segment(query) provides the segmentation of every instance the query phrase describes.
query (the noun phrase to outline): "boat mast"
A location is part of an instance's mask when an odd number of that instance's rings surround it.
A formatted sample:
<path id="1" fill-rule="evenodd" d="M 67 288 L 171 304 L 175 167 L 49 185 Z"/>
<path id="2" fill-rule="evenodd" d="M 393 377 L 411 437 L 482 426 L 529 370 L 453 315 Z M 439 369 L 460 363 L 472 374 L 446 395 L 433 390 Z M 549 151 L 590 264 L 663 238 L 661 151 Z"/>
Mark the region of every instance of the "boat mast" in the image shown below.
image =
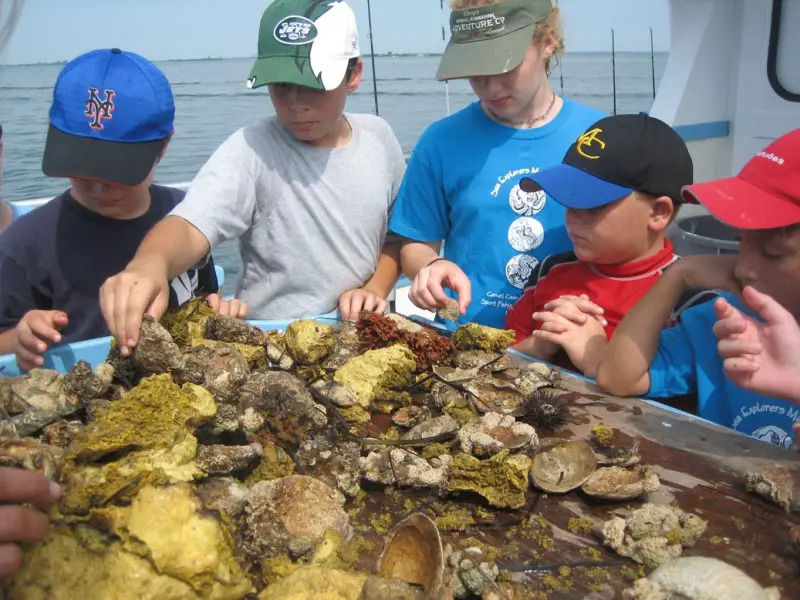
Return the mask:
<path id="1" fill-rule="evenodd" d="M 370 0 L 367 0 L 368 16 L 369 30 L 370 50 L 373 80 L 374 109 L 375 115 L 379 115 L 378 93 L 377 86 L 377 77 L 375 63 L 375 58 L 372 23 L 371 16 L 371 4 Z"/>

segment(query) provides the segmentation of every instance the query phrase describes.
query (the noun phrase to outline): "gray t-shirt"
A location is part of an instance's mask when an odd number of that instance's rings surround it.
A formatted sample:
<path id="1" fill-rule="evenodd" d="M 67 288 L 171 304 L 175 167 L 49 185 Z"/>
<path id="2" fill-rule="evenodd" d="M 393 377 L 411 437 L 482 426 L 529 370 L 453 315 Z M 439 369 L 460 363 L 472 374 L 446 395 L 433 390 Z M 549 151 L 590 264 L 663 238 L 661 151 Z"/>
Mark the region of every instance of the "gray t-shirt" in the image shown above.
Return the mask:
<path id="1" fill-rule="evenodd" d="M 213 248 L 224 240 L 239 237 L 244 270 L 235 295 L 249 305 L 248 317 L 256 319 L 290 319 L 334 310 L 341 292 L 361 286 L 373 275 L 386 234 L 389 214 L 404 173 L 405 163 L 400 145 L 387 122 L 373 115 L 347 114 L 354 133 L 346 147 L 320 148 L 298 141 L 273 117 L 237 131 L 216 150 L 194 179 L 184 200 L 171 213 L 188 221 L 204 234 Z"/>

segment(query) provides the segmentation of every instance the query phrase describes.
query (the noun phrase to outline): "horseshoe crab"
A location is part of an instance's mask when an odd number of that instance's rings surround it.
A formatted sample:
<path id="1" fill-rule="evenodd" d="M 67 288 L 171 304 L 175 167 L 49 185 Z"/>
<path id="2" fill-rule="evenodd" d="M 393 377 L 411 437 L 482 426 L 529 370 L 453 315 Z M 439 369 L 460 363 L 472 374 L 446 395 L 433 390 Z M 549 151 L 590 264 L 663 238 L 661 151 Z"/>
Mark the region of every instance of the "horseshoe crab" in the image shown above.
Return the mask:
<path id="1" fill-rule="evenodd" d="M 388 534 L 377 565 L 377 575 L 387 579 L 396 579 L 423 587 L 425 600 L 440 600 L 453 597 L 445 578 L 445 558 L 440 535 L 437 527 L 431 519 L 422 513 L 415 513 L 398 523 Z"/>
<path id="2" fill-rule="evenodd" d="M 595 470 L 581 488 L 584 493 L 590 496 L 610 500 L 627 500 L 637 498 L 646 493 L 656 491 L 660 486 L 659 478 L 655 473 L 646 468 L 626 469 L 615 466 L 610 467 L 602 467 Z"/>
<path id="3" fill-rule="evenodd" d="M 596 469 L 596 460 L 590 444 L 586 440 L 560 443 L 549 447 L 539 452 L 534 456 L 530 471 L 531 478 L 534 485 L 541 490 L 550 493 L 566 493 L 583 485 Z"/>

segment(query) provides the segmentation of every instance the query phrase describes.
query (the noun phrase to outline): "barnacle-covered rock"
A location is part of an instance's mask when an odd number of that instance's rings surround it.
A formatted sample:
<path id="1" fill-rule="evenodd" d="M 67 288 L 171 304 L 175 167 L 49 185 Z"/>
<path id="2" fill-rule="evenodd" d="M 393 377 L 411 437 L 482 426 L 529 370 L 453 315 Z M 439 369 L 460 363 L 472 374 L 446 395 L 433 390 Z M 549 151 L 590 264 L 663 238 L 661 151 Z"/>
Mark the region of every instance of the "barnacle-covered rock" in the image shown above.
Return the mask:
<path id="1" fill-rule="evenodd" d="M 111 404 L 73 440 L 66 453 L 61 478 L 65 488 L 61 508 L 66 512 L 85 513 L 90 507 L 101 506 L 112 500 L 122 500 L 133 497 L 140 488 L 148 484 L 189 481 L 203 474 L 195 464 L 197 441 L 191 432 L 195 427 L 213 417 L 217 410 L 213 399 L 207 391 L 190 383 L 179 388 L 167 374 L 146 378 L 122 399 Z"/>
<path id="2" fill-rule="evenodd" d="M 489 352 L 498 352 L 507 348 L 515 341 L 515 332 L 511 330 L 504 330 L 476 324 L 477 323 L 470 323 L 465 325 L 460 326 L 453 335 L 453 343 L 457 350 L 481 350 Z"/>
<path id="3" fill-rule="evenodd" d="M 145 487 L 136 495 L 130 506 L 109 508 L 95 513 L 92 521 L 108 529 L 115 537 L 108 537 L 93 527 L 56 525 L 45 540 L 27 552 L 22 569 L 10 584 L 9 598 L 46 598 L 56 600 L 80 598 L 112 598 L 121 600 L 174 598 L 228 600 L 240 600 L 255 590 L 233 555 L 232 539 L 214 517 L 201 515 L 202 507 L 189 486 L 177 485 L 160 488 Z"/>
<path id="4" fill-rule="evenodd" d="M 666 561 L 680 556 L 684 547 L 692 547 L 705 530 L 708 523 L 698 517 L 675 508 L 647 503 L 633 512 L 625 519 L 614 517 L 603 525 L 603 543 L 620 554 L 648 567 L 655 567 Z"/>
<path id="5" fill-rule="evenodd" d="M 498 372 L 506 370 L 511 366 L 512 362 L 508 355 L 494 352 L 488 352 L 481 350 L 468 350 L 456 352 L 453 358 L 453 364 L 460 369 L 480 369 L 486 372 Z"/>
<path id="6" fill-rule="evenodd" d="M 334 380 L 354 391 L 362 408 L 368 408 L 375 399 L 383 392 L 387 390 L 400 390 L 408 387 L 413 381 L 413 374 L 416 369 L 416 363 L 412 352 L 403 345 L 396 344 L 389 347 L 369 351 L 349 361 L 335 373 Z"/>
<path id="7" fill-rule="evenodd" d="M 520 371 L 515 381 L 518 388 L 525 394 L 531 394 L 542 388 L 551 387 L 556 387 L 561 376 L 558 370 L 552 369 L 545 364 L 540 362 L 534 362 L 526 365 Z"/>
<path id="8" fill-rule="evenodd" d="M 177 384 L 190 383 L 202 386 L 209 391 L 217 403 L 232 403 L 237 400 L 238 389 L 245 381 L 251 372 L 246 358 L 234 347 L 229 345 L 222 345 L 215 347 L 193 347 L 184 354 L 185 365 L 172 374 Z"/>
<path id="9" fill-rule="evenodd" d="M 430 412 L 427 407 L 416 405 L 411 405 L 400 408 L 392 416 L 392 422 L 401 427 L 408 428 L 412 428 L 416 425 L 431 418 Z"/>
<path id="10" fill-rule="evenodd" d="M 242 409 L 252 408 L 261 412 L 268 416 L 294 415 L 313 427 L 321 428 L 327 425 L 327 417 L 325 408 L 316 403 L 302 381 L 293 375 L 284 372 L 272 371 L 266 372 L 258 371 L 251 374 L 239 391 L 239 398 Z"/>
<path id="11" fill-rule="evenodd" d="M 284 341 L 289 352 L 298 363 L 308 365 L 317 364 L 327 357 L 336 344 L 336 340 L 333 327 L 313 320 L 301 319 L 292 322 L 287 328 Z"/>
<path id="12" fill-rule="evenodd" d="M 76 396 L 82 400 L 100 398 L 106 394 L 113 380 L 114 371 L 112 366 L 107 363 L 101 363 L 93 373 L 91 366 L 85 361 L 81 360 L 76 362 L 74 366 L 63 378 L 63 389 L 65 393 Z"/>
<path id="13" fill-rule="evenodd" d="M 170 334 L 173 340 L 181 349 L 185 350 L 191 347 L 194 340 L 205 338 L 206 322 L 216 315 L 204 298 L 195 298 L 185 303 L 176 309 L 170 310 L 162 317 L 161 322 Z"/>
<path id="14" fill-rule="evenodd" d="M 60 420 L 49 425 L 44 428 L 42 436 L 42 441 L 47 444 L 64 448 L 66 448 L 77 435 L 84 429 L 84 425 L 79 421 L 74 421 Z"/>
<path id="15" fill-rule="evenodd" d="M 271 585 L 261 592 L 258 600 L 315 600 L 358 600 L 367 577 L 365 574 L 318 566 L 310 565 L 299 568 L 287 577 Z"/>
<path id="16" fill-rule="evenodd" d="M 451 458 L 447 456 L 441 456 L 437 467 L 432 466 L 430 462 L 412 453 L 400 448 L 385 449 L 372 453 L 360 459 L 360 465 L 363 476 L 367 481 L 389 485 L 394 484 L 419 488 L 440 488 L 444 484 L 446 473 L 446 466 Z"/>
<path id="17" fill-rule="evenodd" d="M 264 332 L 258 328 L 239 319 L 224 315 L 215 315 L 207 320 L 206 324 L 205 337 L 209 339 L 223 342 L 241 344 L 253 346 L 258 346 L 263 344 L 265 339 Z"/>
<path id="18" fill-rule="evenodd" d="M 470 455 L 462 454 L 455 456 L 449 464 L 445 487 L 448 492 L 469 491 L 478 493 L 494 506 L 514 509 L 522 507 L 525 503 L 525 494 L 528 489 L 528 472 L 532 461 L 524 454 L 509 456 L 509 451 L 505 450 L 487 460 L 482 461 Z"/>
<path id="19" fill-rule="evenodd" d="M 745 475 L 745 486 L 747 491 L 758 495 L 779 506 L 788 512 L 792 510 L 800 510 L 800 485 L 796 482 L 794 477 L 788 469 L 778 466 L 773 467 L 767 467 L 757 472 L 750 472 Z"/>
<path id="20" fill-rule="evenodd" d="M 410 333 L 421 333 L 425 328 L 421 325 L 412 321 L 404 316 L 397 313 L 389 313 L 384 316 L 391 320 L 396 324 L 398 329 Z"/>
<path id="21" fill-rule="evenodd" d="M 358 444 L 351 442 L 342 442 L 332 443 L 320 436 L 303 441 L 296 455 L 296 467 L 301 473 L 313 477 L 351 497 L 356 496 L 360 490 L 361 473 L 359 464 L 360 454 L 360 448 Z"/>
<path id="22" fill-rule="evenodd" d="M 433 385 L 427 395 L 428 400 L 437 408 L 442 409 L 452 403 L 459 403 L 464 397 L 463 393 L 445 382 L 437 381 Z"/>
<path id="23" fill-rule="evenodd" d="M 482 595 L 485 589 L 491 588 L 500 573 L 498 567 L 488 562 L 479 548 L 468 548 L 449 555 L 448 563 L 453 572 L 453 591 L 455 598 L 463 599 Z"/>
<path id="24" fill-rule="evenodd" d="M 526 424 L 516 422 L 514 417 L 497 413 L 487 413 L 480 418 L 472 421 L 459 430 L 458 436 L 462 452 L 483 458 L 492 456 L 504 450 L 535 449 L 538 445 L 538 437 L 534 428 Z"/>
<path id="25" fill-rule="evenodd" d="M 167 373 L 175 369 L 181 368 L 184 363 L 183 357 L 180 349 L 172 339 L 168 331 L 162 326 L 150 315 L 144 315 L 140 331 L 139 341 L 134 350 L 132 357 L 132 361 L 135 368 L 144 373 L 153 374 Z"/>
<path id="26" fill-rule="evenodd" d="M 246 469 L 258 461 L 263 453 L 260 444 L 255 443 L 245 446 L 203 445 L 198 447 L 196 462 L 198 467 L 205 473 L 212 476 L 227 475 Z"/>
<path id="27" fill-rule="evenodd" d="M 252 556 L 259 558 L 290 554 L 293 558 L 305 555 L 324 539 L 327 530 L 337 531 L 345 541 L 352 535 L 348 515 L 343 510 L 334 490 L 317 479 L 299 475 L 293 475 L 284 478 L 256 483 L 250 490 L 250 501 L 246 509 L 245 547 Z"/>
<path id="28" fill-rule="evenodd" d="M 266 345 L 266 352 L 267 358 L 271 365 L 285 371 L 291 370 L 295 366 L 295 362 L 288 350 L 286 346 L 284 333 L 280 331 L 270 331 L 265 333 Z"/>
<path id="29" fill-rule="evenodd" d="M 385 579 L 374 576 L 368 576 L 357 600 L 427 600 L 426 595 L 420 587 L 397 579 Z"/>
<path id="30" fill-rule="evenodd" d="M 63 448 L 47 444 L 31 438 L 0 438 L 0 466 L 19 468 L 40 473 L 53 480 L 57 479 L 61 465 L 64 452 Z"/>
<path id="31" fill-rule="evenodd" d="M 441 415 L 443 416 L 433 418 L 423 422 L 413 428 L 403 436 L 403 440 L 414 440 L 430 438 L 440 436 L 457 432 L 459 428 L 457 423 L 453 418 L 448 415 Z"/>
<path id="32" fill-rule="evenodd" d="M 596 469 L 582 486 L 582 491 L 590 496 L 612 500 L 628 500 L 640 497 L 646 493 L 655 492 L 660 486 L 660 482 L 656 473 L 646 468 L 626 469 L 619 467 L 613 466 Z"/>
<path id="33" fill-rule="evenodd" d="M 96 420 L 111 406 L 112 402 L 104 399 L 87 400 L 85 407 L 87 424 Z"/>
<path id="34" fill-rule="evenodd" d="M 623 591 L 624 600 L 705 600 L 726 599 L 747 600 L 780 600 L 781 595 L 776 588 L 762 588 L 757 582 L 744 572 L 718 559 L 707 557 L 681 557 L 661 565 L 647 577 L 636 581 L 633 588 Z"/>

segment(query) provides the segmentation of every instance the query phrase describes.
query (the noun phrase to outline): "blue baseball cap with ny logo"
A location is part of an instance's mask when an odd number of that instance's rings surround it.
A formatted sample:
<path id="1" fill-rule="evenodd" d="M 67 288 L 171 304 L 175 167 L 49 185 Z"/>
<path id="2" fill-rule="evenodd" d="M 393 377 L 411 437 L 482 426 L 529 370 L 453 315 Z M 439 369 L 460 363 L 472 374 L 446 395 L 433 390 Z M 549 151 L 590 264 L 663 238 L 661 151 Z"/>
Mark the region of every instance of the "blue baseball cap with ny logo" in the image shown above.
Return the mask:
<path id="1" fill-rule="evenodd" d="M 170 84 L 162 72 L 148 60 L 137 54 L 116 49 L 90 51 L 67 63 L 58 76 L 54 89 L 49 128 L 42 165 L 43 172 L 50 177 L 76 177 L 125 186 L 136 185 L 144 181 L 152 169 L 174 128 L 174 101 Z"/>

